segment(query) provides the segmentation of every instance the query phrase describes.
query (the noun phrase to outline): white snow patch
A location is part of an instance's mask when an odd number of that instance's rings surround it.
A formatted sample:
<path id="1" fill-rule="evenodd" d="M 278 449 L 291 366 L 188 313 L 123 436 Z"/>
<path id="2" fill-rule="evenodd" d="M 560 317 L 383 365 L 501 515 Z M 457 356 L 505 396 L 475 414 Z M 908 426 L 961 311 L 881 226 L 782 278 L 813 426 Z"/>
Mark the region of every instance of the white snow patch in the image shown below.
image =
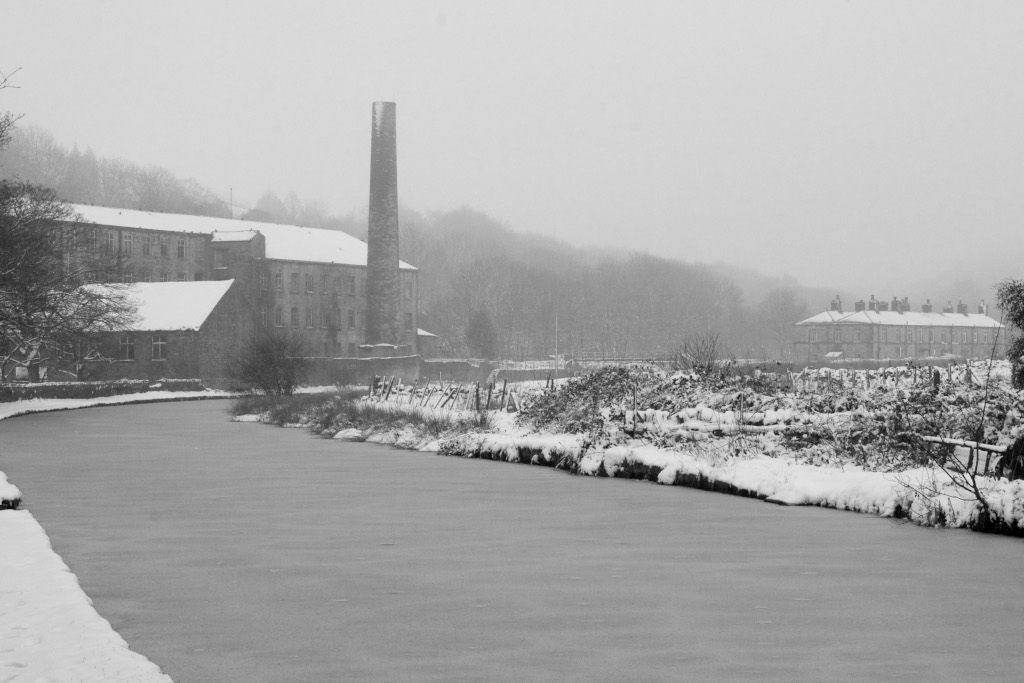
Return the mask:
<path id="1" fill-rule="evenodd" d="M 22 494 L 18 488 L 9 482 L 4 472 L 0 471 L 0 501 L 12 501 L 22 498 Z M 0 547 L 0 555 L 3 551 L 1 545 Z"/>
<path id="2" fill-rule="evenodd" d="M 74 210 L 87 221 L 101 225 L 126 228 L 138 228 L 164 232 L 204 234 L 211 235 L 218 232 L 218 242 L 230 239 L 229 233 L 259 231 L 266 239 L 266 259 L 365 266 L 367 262 L 367 243 L 341 231 L 224 218 L 153 212 L 85 205 L 74 205 Z M 399 267 L 406 270 L 416 270 L 413 266 L 400 260 Z"/>
<path id="3" fill-rule="evenodd" d="M 84 683 L 170 683 L 171 679 L 145 657 L 130 650 L 127 644 L 96 611 L 80 587 L 76 577 L 53 550 L 44 531 L 28 511 L 0 511 L 0 576 L 2 580 L 0 601 L 0 680 L 11 683 L 53 681 L 74 681 Z"/>
<path id="4" fill-rule="evenodd" d="M 217 281 L 200 281 L 137 283 L 126 285 L 86 285 L 92 289 L 115 289 L 126 294 L 127 298 L 136 308 L 133 322 L 122 329 L 129 331 L 153 331 L 198 330 L 235 281 L 230 279 Z"/>
<path id="5" fill-rule="evenodd" d="M 226 398 L 238 396 L 239 394 L 224 391 L 207 389 L 202 391 L 155 391 L 114 396 L 67 399 L 31 399 L 0 403 L 0 420 L 19 415 L 38 412 L 56 411 L 89 407 L 200 398 Z"/>

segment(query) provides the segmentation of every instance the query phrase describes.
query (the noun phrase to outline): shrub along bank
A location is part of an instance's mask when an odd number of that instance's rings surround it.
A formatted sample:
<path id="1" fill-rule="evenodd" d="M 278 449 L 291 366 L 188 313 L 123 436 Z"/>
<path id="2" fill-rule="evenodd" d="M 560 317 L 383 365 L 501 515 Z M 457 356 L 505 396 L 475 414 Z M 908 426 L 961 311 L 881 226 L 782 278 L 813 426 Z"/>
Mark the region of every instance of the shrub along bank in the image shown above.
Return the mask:
<path id="1" fill-rule="evenodd" d="M 908 519 L 920 524 L 957 527 L 1019 535 L 1024 534 L 1024 481 L 1017 479 L 1018 440 L 1022 430 L 1022 395 L 1009 387 L 1007 367 L 988 372 L 975 367 L 968 381 L 935 382 L 933 374 L 881 372 L 836 385 L 825 382 L 807 391 L 782 392 L 754 376 L 737 378 L 679 373 L 669 376 L 656 369 L 608 368 L 567 381 L 552 389 L 519 392 L 525 407 L 514 423 L 507 414 L 423 410 L 412 400 L 384 403 L 361 400 L 321 402 L 301 417 L 318 434 L 384 442 L 457 456 L 484 458 L 549 466 L 582 475 L 645 479 L 667 485 L 681 485 L 756 497 L 778 504 L 824 506 Z M 977 441 L 997 450 L 978 451 Z"/>
<path id="2" fill-rule="evenodd" d="M 239 420 L 246 416 L 257 416 L 258 421 L 283 426 L 302 426 L 325 438 L 344 438 L 352 440 L 373 440 L 392 443 L 401 440 L 405 445 L 413 441 L 418 445 L 425 445 L 447 434 L 487 431 L 491 428 L 491 413 L 484 411 L 461 411 L 426 408 L 415 405 L 366 400 L 366 389 L 349 389 L 317 394 L 300 394 L 289 396 L 243 396 L 233 402 L 231 411 Z M 395 440 L 387 441 L 387 434 L 393 435 Z"/>

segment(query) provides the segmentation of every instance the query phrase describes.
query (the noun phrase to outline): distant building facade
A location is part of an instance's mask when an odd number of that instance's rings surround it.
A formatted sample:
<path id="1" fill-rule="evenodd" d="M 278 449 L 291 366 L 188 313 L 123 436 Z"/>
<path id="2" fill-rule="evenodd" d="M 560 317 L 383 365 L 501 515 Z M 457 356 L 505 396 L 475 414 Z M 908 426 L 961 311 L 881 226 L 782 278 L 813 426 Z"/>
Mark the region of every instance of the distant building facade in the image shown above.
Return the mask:
<path id="1" fill-rule="evenodd" d="M 226 305 L 236 310 L 231 316 L 218 312 L 217 320 L 231 319 L 230 332 L 218 328 L 216 348 L 226 348 L 235 355 L 252 336 L 262 332 L 287 331 L 306 340 L 310 356 L 359 358 L 374 355 L 417 355 L 422 337 L 418 332 L 418 269 L 399 261 L 394 307 L 397 343 L 374 344 L 367 339 L 367 243 L 343 232 L 222 218 L 172 214 L 82 205 L 76 205 L 74 210 L 98 232 L 106 248 L 119 254 L 128 281 L 141 284 L 183 284 L 207 281 L 232 281 Z M 168 377 L 187 376 L 187 364 L 182 360 L 156 366 L 182 370 L 162 375 Z M 205 346 L 192 344 L 190 353 L 208 354 L 213 352 Z M 185 286 L 178 291 L 185 302 L 196 294 Z M 132 377 L 139 375 L 125 364 L 119 376 Z M 173 347 L 179 344 L 177 331 L 167 343 Z M 165 351 L 177 359 L 174 347 Z M 139 357 L 122 361 L 139 363 Z M 124 332 L 157 332 L 135 329 Z"/>
<path id="2" fill-rule="evenodd" d="M 796 359 L 809 362 L 837 359 L 903 359 L 951 356 L 973 359 L 1004 358 L 1007 346 L 1006 331 L 1003 325 L 989 316 L 987 306 L 982 302 L 973 313 L 961 301 L 955 308 L 950 301 L 938 312 L 928 300 L 919 311 L 911 311 L 908 300 L 876 301 L 873 295 L 870 300 L 856 302 L 853 311 L 844 311 L 839 296 L 830 303 L 829 309 L 795 324 L 797 332 L 794 350 Z"/>

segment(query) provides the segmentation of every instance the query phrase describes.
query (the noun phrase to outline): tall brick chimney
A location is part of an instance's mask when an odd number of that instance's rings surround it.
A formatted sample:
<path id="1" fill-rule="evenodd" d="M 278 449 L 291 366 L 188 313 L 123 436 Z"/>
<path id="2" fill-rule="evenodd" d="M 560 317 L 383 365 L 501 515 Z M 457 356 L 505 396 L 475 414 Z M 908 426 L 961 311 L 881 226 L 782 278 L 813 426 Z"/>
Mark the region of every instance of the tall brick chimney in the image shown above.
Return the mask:
<path id="1" fill-rule="evenodd" d="M 367 264 L 366 344 L 399 344 L 401 331 L 400 311 L 399 242 L 397 183 L 396 107 L 394 102 L 375 102 L 373 106 Z"/>

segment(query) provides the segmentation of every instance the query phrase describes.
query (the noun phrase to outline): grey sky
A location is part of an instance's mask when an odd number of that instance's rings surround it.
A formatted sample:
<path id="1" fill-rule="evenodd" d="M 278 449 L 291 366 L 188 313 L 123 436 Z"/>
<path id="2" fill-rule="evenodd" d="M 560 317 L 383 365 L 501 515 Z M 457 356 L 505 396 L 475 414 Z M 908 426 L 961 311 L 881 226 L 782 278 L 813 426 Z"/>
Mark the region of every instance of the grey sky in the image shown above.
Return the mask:
<path id="1" fill-rule="evenodd" d="M 254 2 L 6 2 L 0 27 L 0 71 L 19 68 L 16 91 L 4 91 L 0 107 L 26 114 L 22 124 L 44 127 L 60 142 L 167 168 L 251 204 L 268 188 L 323 200 L 334 212 L 360 211 L 367 204 L 371 103 L 376 99 L 398 102 L 399 195 L 403 205 L 424 212 L 469 205 L 524 231 L 554 235 L 573 242 L 637 249 L 688 260 L 723 261 L 839 288 L 917 296 L 908 283 L 973 274 L 985 282 L 1012 275 L 1024 249 L 1024 2 L 972 2 Z"/>

